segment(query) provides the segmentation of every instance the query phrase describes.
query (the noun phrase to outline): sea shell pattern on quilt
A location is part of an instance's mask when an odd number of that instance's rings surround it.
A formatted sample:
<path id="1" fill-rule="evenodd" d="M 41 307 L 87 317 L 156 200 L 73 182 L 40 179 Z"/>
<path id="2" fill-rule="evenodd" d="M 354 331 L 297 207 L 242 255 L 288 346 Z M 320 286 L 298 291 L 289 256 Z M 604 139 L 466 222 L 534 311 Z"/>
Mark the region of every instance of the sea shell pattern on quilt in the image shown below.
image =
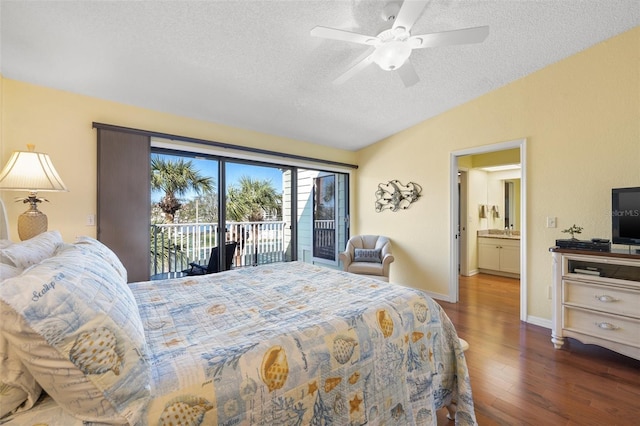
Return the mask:
<path id="1" fill-rule="evenodd" d="M 175 398 L 168 402 L 162 413 L 158 422 L 158 426 L 200 426 L 207 411 L 211 410 L 213 406 L 209 401 L 204 398 L 188 395 Z"/>
<path id="2" fill-rule="evenodd" d="M 270 392 L 283 387 L 287 379 L 289 371 L 289 368 L 285 351 L 281 346 L 273 346 L 265 353 L 261 367 L 262 378 L 265 384 L 267 385 Z"/>
<path id="3" fill-rule="evenodd" d="M 387 310 L 384 309 L 377 312 L 377 317 L 379 326 L 385 338 L 389 338 L 393 334 L 394 328 L 394 324 L 393 320 Z"/>
<path id="4" fill-rule="evenodd" d="M 111 370 L 116 376 L 120 374 L 120 370 L 123 362 L 122 356 L 119 352 L 117 346 L 117 339 L 115 335 L 109 328 L 103 327 L 99 327 L 81 333 L 76 339 L 70 351 L 69 356 L 70 360 L 82 371 L 86 374 L 103 374 Z"/>
<path id="5" fill-rule="evenodd" d="M 324 389 L 324 391 L 327 393 L 331 392 L 333 389 L 341 383 L 342 379 L 341 377 L 330 377 L 325 380 Z"/>
<path id="6" fill-rule="evenodd" d="M 426 321 L 428 313 L 428 309 L 426 305 L 425 304 L 420 302 L 416 302 L 413 306 L 415 315 L 419 322 L 423 323 Z"/>
<path id="7" fill-rule="evenodd" d="M 412 342 L 414 343 L 421 339 L 424 335 L 424 334 L 425 333 L 421 332 L 414 331 L 413 333 L 412 331 L 411 338 Z"/>
<path id="8" fill-rule="evenodd" d="M 358 343 L 353 338 L 343 335 L 339 335 L 334 339 L 333 344 L 333 355 L 336 360 L 341 364 L 346 364 L 351 358 L 354 352 L 355 347 Z"/>

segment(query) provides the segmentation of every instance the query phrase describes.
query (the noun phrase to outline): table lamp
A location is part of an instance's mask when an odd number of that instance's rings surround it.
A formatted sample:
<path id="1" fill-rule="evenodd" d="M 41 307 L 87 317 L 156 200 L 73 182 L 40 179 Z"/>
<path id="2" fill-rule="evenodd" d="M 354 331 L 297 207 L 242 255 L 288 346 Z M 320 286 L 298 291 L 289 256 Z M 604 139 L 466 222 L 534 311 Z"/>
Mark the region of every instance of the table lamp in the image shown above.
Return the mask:
<path id="1" fill-rule="evenodd" d="M 27 144 L 28 151 L 15 151 L 0 173 L 0 190 L 28 191 L 29 195 L 25 198 L 19 198 L 15 200 L 30 204 L 30 208 L 18 217 L 18 233 L 21 240 L 25 240 L 46 231 L 48 225 L 47 216 L 37 208 L 37 203 L 48 200 L 37 197 L 37 192 L 64 192 L 68 191 L 54 167 L 48 155 L 43 153 L 34 152 L 35 145 Z"/>

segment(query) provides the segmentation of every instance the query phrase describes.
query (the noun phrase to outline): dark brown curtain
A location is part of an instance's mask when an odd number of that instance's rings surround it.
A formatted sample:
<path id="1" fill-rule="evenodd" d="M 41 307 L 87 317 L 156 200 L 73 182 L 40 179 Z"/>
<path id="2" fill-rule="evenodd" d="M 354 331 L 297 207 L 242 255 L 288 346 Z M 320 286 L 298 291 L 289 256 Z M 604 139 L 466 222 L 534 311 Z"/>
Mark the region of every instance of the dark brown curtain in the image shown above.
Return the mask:
<path id="1" fill-rule="evenodd" d="M 149 280 L 150 262 L 150 136 L 110 129 L 98 128 L 98 143 L 97 234 L 97 238 L 115 252 L 127 269 L 129 282 L 144 281 Z"/>

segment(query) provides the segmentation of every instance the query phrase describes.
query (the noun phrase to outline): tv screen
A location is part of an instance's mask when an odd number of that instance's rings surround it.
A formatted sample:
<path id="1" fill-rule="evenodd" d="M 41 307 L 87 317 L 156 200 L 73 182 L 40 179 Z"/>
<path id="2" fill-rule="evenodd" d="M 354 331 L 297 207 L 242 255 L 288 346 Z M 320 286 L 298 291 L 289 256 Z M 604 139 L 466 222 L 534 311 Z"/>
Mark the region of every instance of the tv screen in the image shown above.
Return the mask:
<path id="1" fill-rule="evenodd" d="M 640 245 L 640 187 L 634 187 L 632 188 L 616 188 L 612 189 L 612 242 L 615 244 Z"/>

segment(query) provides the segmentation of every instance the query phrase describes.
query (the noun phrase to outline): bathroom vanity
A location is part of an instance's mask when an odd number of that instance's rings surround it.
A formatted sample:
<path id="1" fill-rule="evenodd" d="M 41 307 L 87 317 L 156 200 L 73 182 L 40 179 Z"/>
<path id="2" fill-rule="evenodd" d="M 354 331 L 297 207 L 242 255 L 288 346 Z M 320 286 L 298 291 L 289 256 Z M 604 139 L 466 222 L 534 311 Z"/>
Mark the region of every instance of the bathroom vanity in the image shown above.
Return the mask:
<path id="1" fill-rule="evenodd" d="M 520 233 L 516 231 L 509 233 L 499 230 L 485 230 L 478 232 L 478 266 L 479 272 L 484 273 L 519 278 L 520 272 Z"/>

